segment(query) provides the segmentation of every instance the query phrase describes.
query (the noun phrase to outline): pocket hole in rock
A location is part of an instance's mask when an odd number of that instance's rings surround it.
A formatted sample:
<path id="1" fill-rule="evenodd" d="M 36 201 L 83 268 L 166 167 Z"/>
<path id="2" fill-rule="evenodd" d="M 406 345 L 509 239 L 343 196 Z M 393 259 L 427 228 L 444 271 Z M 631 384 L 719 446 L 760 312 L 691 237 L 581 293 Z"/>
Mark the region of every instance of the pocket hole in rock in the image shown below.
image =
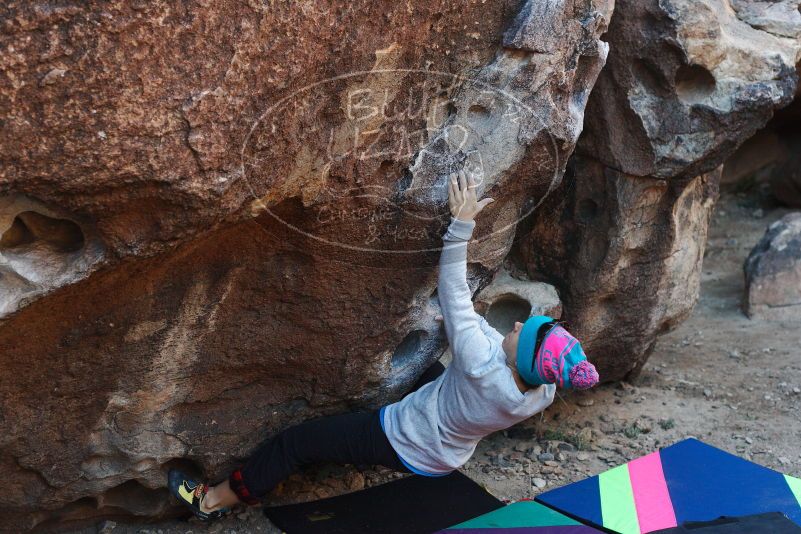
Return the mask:
<path id="1" fill-rule="evenodd" d="M 12 249 L 29 245 L 33 245 L 39 242 L 47 245 L 58 252 L 67 253 L 79 250 L 84 246 L 84 236 L 79 226 L 70 220 L 53 218 L 34 211 L 25 211 L 18 214 L 14 219 L 12 224 L 0 238 L 0 249 Z"/>
<path id="2" fill-rule="evenodd" d="M 381 176 L 389 176 L 393 172 L 394 166 L 394 162 L 391 160 L 384 160 L 380 163 L 378 171 Z"/>
<path id="3" fill-rule="evenodd" d="M 716 82 L 714 76 L 706 69 L 698 65 L 690 65 L 679 68 L 675 76 L 676 92 L 680 99 L 688 103 L 696 103 L 702 101 L 715 91 Z"/>
<path id="4" fill-rule="evenodd" d="M 0 318 L 19 309 L 52 290 L 75 282 L 87 276 L 104 257 L 104 248 L 102 243 L 91 227 L 81 227 L 70 218 L 59 216 L 60 211 L 54 211 L 34 199 L 20 195 L 0 196 Z"/>
<path id="5" fill-rule="evenodd" d="M 501 296 L 490 305 L 485 316 L 488 323 L 504 335 L 511 331 L 516 321 L 525 322 L 531 314 L 532 306 L 528 301 L 513 294 L 509 294 Z"/>
<path id="6" fill-rule="evenodd" d="M 599 208 L 598 203 L 591 199 L 582 199 L 578 204 L 577 214 L 580 221 L 586 223 L 592 222 L 597 216 L 599 212 Z"/>
<path id="7" fill-rule="evenodd" d="M 405 336 L 393 353 L 391 360 L 391 366 L 394 368 L 404 367 L 415 359 L 415 356 L 419 353 L 427 334 L 424 330 L 414 330 Z"/>
<path id="8" fill-rule="evenodd" d="M 482 121 L 486 120 L 490 117 L 490 113 L 489 109 L 482 105 L 478 104 L 474 104 L 469 107 L 468 111 L 470 120 L 475 121 Z"/>
<path id="9" fill-rule="evenodd" d="M 638 82 L 650 93 L 662 96 L 666 93 L 666 89 L 669 85 L 669 80 L 667 80 L 657 64 L 648 58 L 636 58 L 632 63 L 631 69 Z"/>
<path id="10" fill-rule="evenodd" d="M 163 511 L 167 506 L 169 494 L 167 488 L 151 489 L 144 486 L 136 480 L 129 480 L 104 492 L 98 499 L 98 507 L 113 507 L 122 509 L 134 515 L 144 516 L 149 515 L 156 515 Z"/>

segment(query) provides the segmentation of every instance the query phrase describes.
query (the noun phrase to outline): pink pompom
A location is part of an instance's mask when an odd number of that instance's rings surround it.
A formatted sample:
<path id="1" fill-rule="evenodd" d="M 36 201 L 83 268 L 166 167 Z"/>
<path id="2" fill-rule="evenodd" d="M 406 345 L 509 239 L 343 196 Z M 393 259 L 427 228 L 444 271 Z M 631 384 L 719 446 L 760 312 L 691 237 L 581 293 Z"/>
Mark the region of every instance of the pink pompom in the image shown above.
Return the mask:
<path id="1" fill-rule="evenodd" d="M 569 373 L 570 384 L 573 389 L 581 390 L 591 388 L 599 382 L 599 375 L 593 364 L 586 360 L 583 360 L 573 366 Z"/>

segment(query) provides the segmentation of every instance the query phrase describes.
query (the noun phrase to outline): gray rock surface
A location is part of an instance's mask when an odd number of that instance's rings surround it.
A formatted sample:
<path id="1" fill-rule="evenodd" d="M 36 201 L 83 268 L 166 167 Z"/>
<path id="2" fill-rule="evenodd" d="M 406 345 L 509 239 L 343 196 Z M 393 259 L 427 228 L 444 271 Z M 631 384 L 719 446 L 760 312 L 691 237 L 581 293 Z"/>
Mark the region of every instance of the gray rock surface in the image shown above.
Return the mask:
<path id="1" fill-rule="evenodd" d="M 760 317 L 768 319 L 801 319 L 801 213 L 795 212 L 787 215 L 770 225 L 763 237 L 750 253 L 744 264 L 746 287 L 744 302 L 744 310 L 749 317 Z"/>
<path id="2" fill-rule="evenodd" d="M 770 119 L 774 110 L 789 104 L 796 92 L 801 42 L 787 34 L 797 35 L 801 22 L 794 14 L 778 29 L 773 13 L 797 11 L 798 1 L 772 3 L 739 1 L 734 9 L 723 9 L 715 1 L 655 0 L 621 0 L 617 4 L 607 37 L 611 53 L 589 100 L 585 117 L 585 127 L 567 177 L 545 206 L 533 215 L 529 234 L 519 240 L 520 257 L 531 278 L 555 284 L 563 301 L 566 316 L 604 380 L 616 380 L 639 372 L 659 334 L 673 328 L 690 313 L 696 301 L 708 223 L 717 194 L 721 163 Z"/>
<path id="3" fill-rule="evenodd" d="M 515 321 L 525 322 L 528 317 L 539 315 L 548 315 L 552 317 L 559 318 L 562 312 L 562 306 L 555 288 L 548 284 L 515 278 L 510 275 L 506 269 L 501 268 L 496 274 L 492 282 L 477 294 L 474 301 L 476 311 L 485 317 L 488 323 L 505 335 L 513 328 Z"/>
<path id="4" fill-rule="evenodd" d="M 796 65 L 801 57 L 801 40 L 789 37 L 801 34 L 801 20 L 797 0 L 775 2 L 737 1 L 734 10 L 722 9 L 716 0 L 625 0 L 619 2 L 608 34 L 612 52 L 588 105 L 586 125 L 579 152 L 595 157 L 608 166 L 634 176 L 649 176 L 660 179 L 692 178 L 719 166 L 738 145 L 750 137 L 771 118 L 773 110 L 788 105 L 793 98 L 797 82 Z M 755 13 L 796 13 L 783 19 L 786 28 L 779 30 L 773 25 L 755 23 Z"/>

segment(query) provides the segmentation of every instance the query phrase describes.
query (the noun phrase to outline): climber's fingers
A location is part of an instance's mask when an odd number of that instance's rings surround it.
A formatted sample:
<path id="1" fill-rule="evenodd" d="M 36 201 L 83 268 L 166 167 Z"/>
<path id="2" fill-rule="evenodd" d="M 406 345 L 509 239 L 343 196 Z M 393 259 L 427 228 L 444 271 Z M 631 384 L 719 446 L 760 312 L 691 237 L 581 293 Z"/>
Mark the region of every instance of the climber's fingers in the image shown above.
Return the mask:
<path id="1" fill-rule="evenodd" d="M 465 172 L 461 171 L 457 174 L 459 174 L 459 186 L 460 190 L 463 194 L 467 192 L 468 188 L 468 179 Z"/>
<path id="2" fill-rule="evenodd" d="M 477 182 L 473 174 L 474 173 L 469 173 L 467 180 L 468 189 L 473 190 L 477 189 Z"/>
<path id="3" fill-rule="evenodd" d="M 457 177 L 455 174 L 451 174 L 448 180 L 449 198 L 449 203 L 451 210 L 459 204 L 460 197 L 460 193 L 458 188 Z"/>
<path id="4" fill-rule="evenodd" d="M 457 198 L 459 191 L 457 181 L 457 175 L 454 173 L 449 176 L 448 184 L 449 190 L 449 199 L 454 200 Z"/>

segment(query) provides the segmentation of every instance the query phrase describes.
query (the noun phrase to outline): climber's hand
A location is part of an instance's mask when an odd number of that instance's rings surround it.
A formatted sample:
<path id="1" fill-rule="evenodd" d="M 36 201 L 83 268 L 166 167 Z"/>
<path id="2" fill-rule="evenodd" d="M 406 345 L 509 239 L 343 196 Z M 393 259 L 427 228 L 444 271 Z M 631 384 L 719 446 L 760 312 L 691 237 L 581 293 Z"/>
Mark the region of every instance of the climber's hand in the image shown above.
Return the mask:
<path id="1" fill-rule="evenodd" d="M 466 175 L 464 171 L 460 171 L 458 175 L 455 173 L 450 175 L 448 182 L 449 196 L 449 206 L 451 214 L 454 218 L 464 221 L 472 221 L 480 212 L 485 207 L 495 200 L 491 198 L 486 198 L 480 201 L 477 201 L 476 189 L 477 185 L 474 178 Z"/>

